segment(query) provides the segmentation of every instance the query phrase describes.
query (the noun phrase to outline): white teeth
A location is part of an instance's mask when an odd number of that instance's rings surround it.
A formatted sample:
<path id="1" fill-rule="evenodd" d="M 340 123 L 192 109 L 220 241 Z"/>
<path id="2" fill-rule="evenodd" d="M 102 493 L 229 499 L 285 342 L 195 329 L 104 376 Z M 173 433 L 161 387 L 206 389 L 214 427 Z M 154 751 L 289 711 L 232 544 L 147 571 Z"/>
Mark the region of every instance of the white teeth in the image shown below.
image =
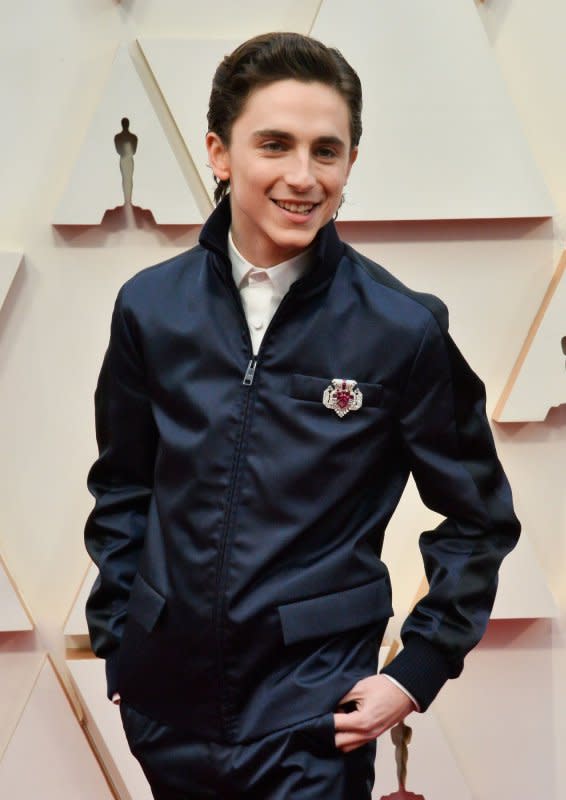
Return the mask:
<path id="1" fill-rule="evenodd" d="M 274 202 L 280 207 L 293 213 L 309 214 L 314 207 L 315 203 L 305 204 L 298 204 L 286 202 L 275 200 Z"/>

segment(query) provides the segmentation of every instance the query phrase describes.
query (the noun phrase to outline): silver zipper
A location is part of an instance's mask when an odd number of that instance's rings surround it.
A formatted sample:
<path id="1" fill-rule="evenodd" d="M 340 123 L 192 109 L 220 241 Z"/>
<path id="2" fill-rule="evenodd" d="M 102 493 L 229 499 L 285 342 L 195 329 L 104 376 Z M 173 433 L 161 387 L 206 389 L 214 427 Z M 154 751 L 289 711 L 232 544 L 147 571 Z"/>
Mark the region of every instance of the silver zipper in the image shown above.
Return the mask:
<path id="1" fill-rule="evenodd" d="M 251 386 L 253 383 L 255 372 L 257 365 L 257 358 L 255 357 L 249 361 L 244 377 L 243 381 L 243 385 L 247 386 Z"/>

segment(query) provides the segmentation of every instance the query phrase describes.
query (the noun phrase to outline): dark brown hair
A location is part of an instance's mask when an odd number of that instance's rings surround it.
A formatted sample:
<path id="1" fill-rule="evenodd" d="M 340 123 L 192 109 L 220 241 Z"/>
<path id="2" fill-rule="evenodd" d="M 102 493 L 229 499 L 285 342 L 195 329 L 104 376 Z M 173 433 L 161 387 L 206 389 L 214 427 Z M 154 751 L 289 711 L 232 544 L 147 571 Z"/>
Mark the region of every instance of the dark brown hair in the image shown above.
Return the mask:
<path id="1" fill-rule="evenodd" d="M 255 89 L 279 80 L 294 79 L 304 82 L 317 81 L 332 87 L 343 97 L 349 107 L 351 148 L 358 146 L 362 131 L 361 115 L 362 105 L 362 94 L 360 81 L 357 74 L 338 50 L 326 46 L 317 40 L 297 33 L 274 32 L 261 35 L 248 40 L 223 59 L 214 75 L 207 116 L 208 130 L 216 133 L 225 145 L 229 146 L 233 123 L 242 112 L 247 99 Z M 215 178 L 217 184 L 214 196 L 216 204 L 223 198 L 229 187 L 229 182 Z"/>

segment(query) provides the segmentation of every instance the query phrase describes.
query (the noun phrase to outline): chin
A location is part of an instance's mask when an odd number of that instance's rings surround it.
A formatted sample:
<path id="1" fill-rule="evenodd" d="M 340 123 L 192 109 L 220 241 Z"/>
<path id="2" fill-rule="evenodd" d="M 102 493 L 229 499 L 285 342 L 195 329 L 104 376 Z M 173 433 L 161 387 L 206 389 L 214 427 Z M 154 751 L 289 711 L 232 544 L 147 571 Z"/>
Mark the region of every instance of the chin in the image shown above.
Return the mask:
<path id="1" fill-rule="evenodd" d="M 299 252 L 308 248 L 314 240 L 317 232 L 315 232 L 309 235 L 304 235 L 300 237 L 293 237 L 288 240 L 284 241 L 283 240 L 277 244 L 278 248 L 283 251 L 287 251 L 291 253 L 290 257 Z"/>
<path id="2" fill-rule="evenodd" d="M 277 238 L 281 246 L 292 246 L 296 245 L 302 247 L 308 246 L 314 239 L 318 233 L 319 227 L 312 227 L 299 230 L 294 230 L 283 233 Z"/>

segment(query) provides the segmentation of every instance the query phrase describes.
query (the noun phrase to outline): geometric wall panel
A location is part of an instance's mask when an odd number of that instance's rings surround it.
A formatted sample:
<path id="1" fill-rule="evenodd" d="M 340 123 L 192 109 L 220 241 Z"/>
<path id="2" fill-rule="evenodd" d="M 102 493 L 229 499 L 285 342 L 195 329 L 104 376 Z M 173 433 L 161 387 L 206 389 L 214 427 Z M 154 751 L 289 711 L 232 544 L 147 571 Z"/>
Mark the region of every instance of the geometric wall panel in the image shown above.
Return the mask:
<path id="1" fill-rule="evenodd" d="M 0 758 L 1 758 L 19 719 L 36 680 L 44 660 L 44 654 L 40 652 L 29 652 L 9 651 L 2 648 L 0 656 Z"/>
<path id="2" fill-rule="evenodd" d="M 45 659 L 40 673 L 13 734 L 0 761 L 0 797 L 8 799 L 35 798 L 48 800 L 113 800 L 113 795 L 65 695 L 49 659 Z"/>
<path id="3" fill-rule="evenodd" d="M 520 619 L 553 618 L 558 616 L 558 608 L 532 545 L 528 536 L 523 532 L 514 550 L 503 560 L 499 574 L 499 583 L 495 601 L 491 616 L 492 619 Z"/>
<path id="4" fill-rule="evenodd" d="M 346 200 L 340 211 L 340 220 L 387 220 L 536 217 L 553 215 L 553 204 L 529 147 L 475 7 L 472 0 L 435 0 L 433 6 L 425 0 L 399 0 L 387 2 L 324 0 L 310 34 L 341 51 L 360 76 L 364 92 L 363 133 L 359 156 L 348 182 Z"/>
<path id="5" fill-rule="evenodd" d="M 151 800 L 152 794 L 144 774 L 138 762 L 130 752 L 122 725 L 119 708 L 106 698 L 105 662 L 97 657 L 84 659 L 69 659 L 67 663 L 85 715 L 86 728 L 93 744 L 106 769 L 108 775 L 122 800 Z"/>
<path id="6" fill-rule="evenodd" d="M 0 310 L 2 306 L 13 280 L 22 260 L 23 254 L 16 252 L 0 252 Z"/>
<path id="7" fill-rule="evenodd" d="M 121 169 L 121 157 L 114 137 L 122 135 L 137 137 L 133 159 L 133 188 L 131 199 L 133 205 L 150 210 L 157 224 L 202 224 L 203 217 L 177 157 L 173 150 L 131 58 L 127 46 L 123 45 L 117 51 L 104 92 L 94 114 L 71 173 L 67 186 L 53 220 L 54 224 L 95 225 L 100 223 L 106 210 L 124 205 L 124 194 Z M 204 196 L 203 189 L 195 175 L 197 193 Z M 122 119 L 128 119 L 128 126 L 123 127 Z"/>
<path id="8" fill-rule="evenodd" d="M 212 202 L 214 190 L 213 172 L 207 165 L 208 159 L 205 144 L 205 134 L 207 127 L 207 112 L 213 74 L 224 56 L 234 50 L 241 42 L 236 40 L 208 39 L 204 40 L 182 39 L 161 39 L 141 38 L 138 42 L 169 109 L 192 157 L 193 163 Z M 191 80 L 179 80 L 179 75 L 191 76 Z"/>
<path id="9" fill-rule="evenodd" d="M 425 713 L 410 713 L 405 722 L 412 730 L 412 736 L 408 747 L 407 782 L 407 791 L 419 793 L 429 800 L 472 800 L 472 794 L 462 774 L 446 737 L 432 708 Z M 372 799 L 376 800 L 398 789 L 397 771 L 395 759 L 395 750 L 389 730 L 378 738 L 375 771 L 376 776 Z M 383 666 L 388 648 L 380 648 L 379 669 Z"/>
<path id="10" fill-rule="evenodd" d="M 33 624 L 23 602 L 19 596 L 15 586 L 9 575 L 6 566 L 0 554 L 0 632 L 33 630 Z M 23 254 L 16 252 L 0 252 L 0 309 L 1 309 L 14 278 L 22 262 Z"/>
<path id="11" fill-rule="evenodd" d="M 543 421 L 551 408 L 566 403 L 566 250 L 553 276 L 502 394 L 493 414 L 493 419 L 500 422 Z"/>
<path id="12" fill-rule="evenodd" d="M 9 574 L 5 564 L 0 554 L 0 632 L 19 631 L 28 631 L 33 629 L 33 623 L 29 614 L 22 600 L 19 596 L 16 587 Z"/>

